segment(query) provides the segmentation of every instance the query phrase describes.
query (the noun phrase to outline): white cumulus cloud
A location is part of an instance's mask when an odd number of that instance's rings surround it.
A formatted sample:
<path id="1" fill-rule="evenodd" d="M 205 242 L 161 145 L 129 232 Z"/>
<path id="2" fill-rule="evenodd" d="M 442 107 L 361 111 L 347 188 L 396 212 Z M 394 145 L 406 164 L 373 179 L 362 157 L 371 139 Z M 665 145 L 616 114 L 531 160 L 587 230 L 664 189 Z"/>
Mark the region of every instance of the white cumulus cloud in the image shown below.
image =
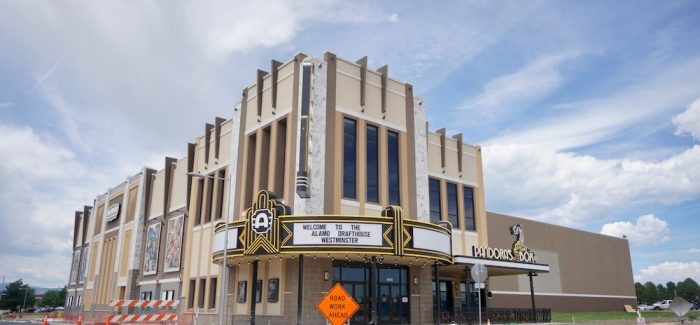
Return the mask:
<path id="1" fill-rule="evenodd" d="M 641 216 L 633 223 L 625 221 L 614 222 L 603 225 L 600 233 L 603 234 L 618 237 L 626 236 L 631 243 L 639 245 L 659 244 L 669 240 L 669 230 L 667 222 L 658 218 L 650 214 Z"/>
<path id="2" fill-rule="evenodd" d="M 652 202 L 677 203 L 700 198 L 700 154 L 700 144 L 657 162 L 628 159 L 602 159 L 591 156 L 558 151 L 545 145 L 525 144 L 494 144 L 483 147 L 484 170 L 486 185 L 488 189 L 487 204 L 492 209 L 565 225 L 579 225 L 608 220 L 610 208 L 628 207 L 635 204 Z"/>
<path id="3" fill-rule="evenodd" d="M 691 278 L 696 281 L 700 280 L 700 262 L 695 261 L 691 262 L 665 262 L 640 269 L 640 273 L 634 276 L 635 281 L 643 283 L 649 281 L 656 283 L 665 283 L 669 281 L 673 281 L 676 282 L 685 280 L 687 278 Z"/>
<path id="4" fill-rule="evenodd" d="M 690 248 L 685 251 L 686 253 L 695 254 L 700 253 L 700 248 Z"/>
<path id="5" fill-rule="evenodd" d="M 678 115 L 673 118 L 673 123 L 677 126 L 676 135 L 689 134 L 696 140 L 700 140 L 700 97 L 694 101 L 694 102 L 690 104 L 684 112 Z"/>

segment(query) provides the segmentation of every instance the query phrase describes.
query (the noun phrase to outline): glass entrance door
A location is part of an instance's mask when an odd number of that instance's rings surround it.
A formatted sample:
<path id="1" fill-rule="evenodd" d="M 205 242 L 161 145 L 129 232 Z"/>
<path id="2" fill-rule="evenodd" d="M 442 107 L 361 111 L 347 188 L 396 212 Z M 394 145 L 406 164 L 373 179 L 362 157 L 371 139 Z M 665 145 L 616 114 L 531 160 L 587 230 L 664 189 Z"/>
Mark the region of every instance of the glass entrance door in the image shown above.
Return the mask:
<path id="1" fill-rule="evenodd" d="M 344 264 L 342 265 L 338 264 L 333 267 L 333 283 L 340 283 L 343 287 L 353 298 L 360 306 L 359 310 L 356 312 L 350 320 L 351 325 L 367 324 L 370 320 L 370 278 L 369 276 L 370 272 L 369 267 L 363 264 Z"/>
<path id="2" fill-rule="evenodd" d="M 442 323 L 448 323 L 454 319 L 454 305 L 453 294 L 452 281 L 446 280 L 440 280 L 440 295 L 439 299 L 440 307 L 440 315 L 437 317 L 440 317 Z M 437 313 L 437 303 L 435 287 L 435 283 L 433 280 L 432 284 L 433 290 L 433 307 L 434 315 L 438 314 Z"/>
<path id="3" fill-rule="evenodd" d="M 408 273 L 406 268 L 395 267 L 391 268 L 378 268 L 378 290 L 379 294 L 378 309 L 378 316 L 380 324 L 406 324 L 410 323 L 410 315 L 408 285 Z"/>
<path id="4" fill-rule="evenodd" d="M 381 324 L 410 324 L 410 311 L 408 285 L 408 269 L 401 267 L 386 267 L 382 266 L 377 268 L 378 286 L 377 316 Z M 371 319 L 371 274 L 370 263 L 350 263 L 335 261 L 333 269 L 333 283 L 340 283 L 347 292 L 353 297 L 360 307 L 350 320 L 350 324 L 368 324 Z"/>

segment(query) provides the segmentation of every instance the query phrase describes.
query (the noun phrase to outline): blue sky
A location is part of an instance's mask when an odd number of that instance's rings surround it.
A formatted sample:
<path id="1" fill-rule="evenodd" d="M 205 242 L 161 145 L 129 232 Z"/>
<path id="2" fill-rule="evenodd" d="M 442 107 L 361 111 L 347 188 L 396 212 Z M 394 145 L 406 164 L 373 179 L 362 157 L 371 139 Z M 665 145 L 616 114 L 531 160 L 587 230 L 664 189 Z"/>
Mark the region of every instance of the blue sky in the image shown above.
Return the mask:
<path id="1" fill-rule="evenodd" d="M 145 165 L 161 169 L 164 156 L 184 156 L 187 143 L 203 131 L 203 125 L 217 116 L 227 117 L 244 86 L 254 81 L 256 68 L 268 68 L 271 59 L 286 61 L 300 51 L 320 58 L 325 50 L 353 60 L 368 55 L 371 69 L 388 64 L 391 77 L 413 83 L 416 94 L 425 98 L 431 128 L 447 127 L 450 133 L 464 132 L 465 141 L 483 146 L 487 209 L 591 231 L 629 237 L 635 278 L 641 281 L 678 281 L 690 276 L 700 281 L 700 143 L 700 5 L 696 1 L 464 2 L 441 3 L 404 1 L 366 2 L 321 1 L 287 2 L 182 1 L 94 2 L 4 1 L 0 5 L 0 272 L 10 280 L 21 278 L 37 286 L 63 286 L 68 280 L 73 212 Z"/>

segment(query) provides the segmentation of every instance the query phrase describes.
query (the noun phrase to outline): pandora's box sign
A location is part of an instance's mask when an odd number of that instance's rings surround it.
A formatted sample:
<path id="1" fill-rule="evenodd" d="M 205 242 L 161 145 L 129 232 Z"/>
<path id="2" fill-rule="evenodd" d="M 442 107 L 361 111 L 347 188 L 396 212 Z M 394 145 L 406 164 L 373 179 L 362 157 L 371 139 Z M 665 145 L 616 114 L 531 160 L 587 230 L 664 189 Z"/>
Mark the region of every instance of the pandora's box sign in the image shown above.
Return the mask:
<path id="1" fill-rule="evenodd" d="M 474 257 L 508 261 L 531 263 L 536 263 L 536 257 L 534 252 L 525 246 L 524 232 L 521 225 L 515 225 L 510 228 L 510 233 L 516 237 L 511 249 L 494 248 L 483 246 L 472 246 L 472 253 Z"/>

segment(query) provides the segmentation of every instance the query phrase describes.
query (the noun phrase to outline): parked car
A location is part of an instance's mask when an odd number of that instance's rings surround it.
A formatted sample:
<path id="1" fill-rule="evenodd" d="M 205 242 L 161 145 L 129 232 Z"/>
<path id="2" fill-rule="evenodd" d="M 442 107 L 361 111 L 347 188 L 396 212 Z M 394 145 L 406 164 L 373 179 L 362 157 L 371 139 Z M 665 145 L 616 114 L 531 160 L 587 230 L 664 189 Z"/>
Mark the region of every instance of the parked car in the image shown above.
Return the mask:
<path id="1" fill-rule="evenodd" d="M 654 307 L 650 305 L 645 304 L 641 304 L 637 306 L 637 309 L 640 311 L 649 311 L 654 309 Z"/>
<path id="2" fill-rule="evenodd" d="M 653 305 L 655 307 L 652 309 L 657 310 L 668 310 L 672 301 L 673 300 L 663 300 L 659 302 L 658 302 Z"/>

